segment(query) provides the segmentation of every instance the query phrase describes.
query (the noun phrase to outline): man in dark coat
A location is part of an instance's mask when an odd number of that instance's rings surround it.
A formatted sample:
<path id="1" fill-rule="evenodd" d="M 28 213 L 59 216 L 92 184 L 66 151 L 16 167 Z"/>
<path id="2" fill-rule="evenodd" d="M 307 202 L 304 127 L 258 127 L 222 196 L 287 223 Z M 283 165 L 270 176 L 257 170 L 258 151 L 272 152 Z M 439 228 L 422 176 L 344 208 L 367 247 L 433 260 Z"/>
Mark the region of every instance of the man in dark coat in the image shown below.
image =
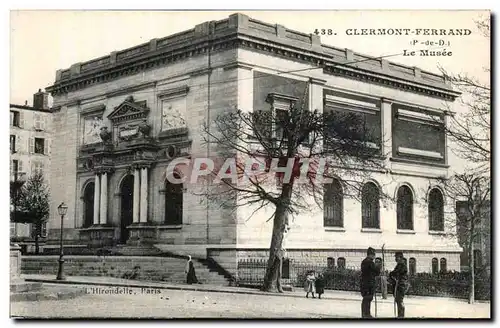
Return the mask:
<path id="1" fill-rule="evenodd" d="M 405 318 L 405 307 L 403 301 L 405 294 L 407 290 L 408 276 L 408 272 L 405 260 L 402 252 L 395 252 L 395 259 L 397 263 L 395 268 L 389 275 L 389 280 L 393 287 L 393 291 L 394 299 L 397 305 L 398 318 Z"/>
<path id="2" fill-rule="evenodd" d="M 372 318 L 370 311 L 371 309 L 371 303 L 376 290 L 376 278 L 380 273 L 381 269 L 381 265 L 374 262 L 375 256 L 375 249 L 369 247 L 367 251 L 367 257 L 362 261 L 361 266 L 361 294 L 363 298 L 361 306 L 362 318 Z"/>

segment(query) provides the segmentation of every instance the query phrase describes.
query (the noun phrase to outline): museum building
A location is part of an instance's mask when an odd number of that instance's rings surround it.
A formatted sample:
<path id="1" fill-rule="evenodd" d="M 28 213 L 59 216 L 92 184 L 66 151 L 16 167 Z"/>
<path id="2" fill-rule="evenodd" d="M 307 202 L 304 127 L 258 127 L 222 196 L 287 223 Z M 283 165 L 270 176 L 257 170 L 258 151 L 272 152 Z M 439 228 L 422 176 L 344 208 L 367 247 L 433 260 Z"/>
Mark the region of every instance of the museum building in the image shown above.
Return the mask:
<path id="1" fill-rule="evenodd" d="M 150 247 L 173 253 L 212 258 L 231 273 L 237 274 L 238 260 L 266 258 L 273 226 L 265 209 L 252 216 L 252 207 L 239 207 L 234 211 L 216 206 L 194 191 L 198 186 L 191 184 L 170 184 L 166 178 L 166 168 L 173 159 L 183 158 L 212 157 L 217 150 L 204 144 L 203 125 L 222 113 L 238 108 L 244 111 L 284 109 L 292 101 L 311 110 L 353 112 L 362 116 L 375 132 L 374 144 L 386 155 L 384 170 L 374 171 L 364 183 L 359 199 L 344 196 L 342 182 L 334 181 L 325 194 L 323 209 L 314 207 L 294 218 L 287 239 L 288 260 L 306 263 L 358 267 L 369 245 L 378 249 L 385 244 L 386 258 L 392 259 L 393 251 L 404 250 L 412 271 L 431 271 L 438 265 L 441 269 L 459 270 L 460 247 L 448 223 L 454 204 L 443 192 L 438 179 L 448 176 L 448 148 L 444 130 L 449 108 L 459 95 L 442 76 L 320 43 L 320 36 L 293 31 L 283 26 L 258 21 L 242 14 L 233 14 L 227 19 L 202 23 L 189 30 L 120 51 L 57 71 L 54 84 L 46 90 L 53 95 L 53 135 L 51 167 L 51 216 L 49 224 L 49 240 L 56 244 L 61 230 L 57 207 L 63 200 L 68 206 L 63 233 L 65 245 L 84 248 L 115 247 Z M 379 196 L 383 193 L 394 196 L 395 202 L 386 202 Z"/>

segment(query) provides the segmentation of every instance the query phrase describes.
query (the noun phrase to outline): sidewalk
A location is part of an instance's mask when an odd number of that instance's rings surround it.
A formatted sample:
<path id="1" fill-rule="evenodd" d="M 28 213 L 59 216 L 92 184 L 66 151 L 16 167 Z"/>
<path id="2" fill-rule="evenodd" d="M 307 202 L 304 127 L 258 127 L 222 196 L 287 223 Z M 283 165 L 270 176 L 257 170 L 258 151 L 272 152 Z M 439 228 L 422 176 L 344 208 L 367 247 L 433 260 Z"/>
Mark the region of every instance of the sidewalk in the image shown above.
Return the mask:
<path id="1" fill-rule="evenodd" d="M 27 281 L 55 284 L 90 285 L 94 285 L 116 287 L 155 288 L 177 290 L 202 291 L 206 292 L 227 293 L 242 294 L 261 295 L 281 297 L 285 297 L 306 298 L 302 288 L 295 288 L 293 292 L 288 291 L 281 293 L 271 293 L 263 292 L 257 289 L 204 284 L 193 285 L 171 284 L 163 282 L 132 280 L 110 277 L 76 276 L 67 276 L 65 281 L 60 281 L 56 280 L 54 275 L 38 275 L 32 274 L 20 276 Z M 445 303 L 449 306 L 467 304 L 466 300 L 450 298 L 414 296 L 407 296 L 405 299 L 405 304 L 412 305 L 421 305 L 432 306 Z M 354 301 L 359 302 L 361 298 L 359 293 L 345 291 L 327 290 L 321 298 L 342 301 Z M 393 304 L 393 298 L 389 295 L 385 301 L 378 294 L 377 301 L 381 303 Z M 488 304 L 490 302 L 480 302 Z"/>

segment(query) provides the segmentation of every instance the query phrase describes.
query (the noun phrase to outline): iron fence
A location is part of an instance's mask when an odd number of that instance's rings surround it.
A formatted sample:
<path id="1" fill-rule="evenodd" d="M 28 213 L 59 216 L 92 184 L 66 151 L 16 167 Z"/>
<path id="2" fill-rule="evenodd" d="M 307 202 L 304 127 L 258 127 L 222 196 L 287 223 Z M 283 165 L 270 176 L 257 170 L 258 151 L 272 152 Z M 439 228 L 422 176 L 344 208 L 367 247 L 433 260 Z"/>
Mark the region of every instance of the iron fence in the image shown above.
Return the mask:
<path id="1" fill-rule="evenodd" d="M 361 273 L 359 269 L 352 267 L 338 267 L 316 266 L 305 263 L 284 260 L 282 274 L 284 275 L 281 283 L 299 288 L 304 286 L 306 273 L 312 270 L 318 273 L 324 273 L 326 289 L 348 291 L 359 291 Z M 435 274 L 427 273 L 417 273 L 409 276 L 408 280 L 409 286 L 408 295 L 431 296 L 462 298 L 468 298 L 469 282 L 469 273 L 465 272 L 444 272 Z M 267 265 L 267 260 L 261 259 L 250 259 L 238 261 L 238 284 L 246 286 L 258 286 L 262 285 Z M 475 278 L 475 297 L 479 300 L 490 300 L 491 285 L 489 277 L 484 276 Z M 392 293 L 392 287 L 389 283 L 387 292 Z M 378 292 L 381 292 L 380 283 L 378 283 Z M 386 271 L 383 275 L 388 276 L 390 271 Z"/>

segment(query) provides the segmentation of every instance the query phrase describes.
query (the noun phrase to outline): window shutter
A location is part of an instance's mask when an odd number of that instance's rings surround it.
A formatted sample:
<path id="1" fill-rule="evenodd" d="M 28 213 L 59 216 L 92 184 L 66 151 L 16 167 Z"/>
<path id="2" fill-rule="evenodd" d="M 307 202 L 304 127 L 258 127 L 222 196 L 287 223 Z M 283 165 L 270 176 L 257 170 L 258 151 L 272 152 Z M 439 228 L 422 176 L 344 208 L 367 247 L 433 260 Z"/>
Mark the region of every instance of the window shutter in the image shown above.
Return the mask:
<path id="1" fill-rule="evenodd" d="M 30 137 L 29 140 L 29 153 L 33 154 L 34 152 L 34 138 Z"/>
<path id="2" fill-rule="evenodd" d="M 23 111 L 19 111 L 19 124 L 20 128 L 24 128 L 25 124 L 25 120 L 24 113 Z"/>
<path id="3" fill-rule="evenodd" d="M 20 153 L 24 152 L 23 141 L 22 135 L 21 137 L 20 135 L 16 137 L 16 150 L 19 154 Z"/>
<path id="4" fill-rule="evenodd" d="M 20 160 L 18 162 L 18 172 L 24 172 L 23 169 L 23 162 L 24 161 Z"/>
<path id="5" fill-rule="evenodd" d="M 44 155 L 49 155 L 49 143 L 47 139 L 44 139 Z"/>
<path id="6" fill-rule="evenodd" d="M 41 115 L 41 129 L 45 131 L 46 129 L 47 121 L 47 117 L 45 115 Z"/>

